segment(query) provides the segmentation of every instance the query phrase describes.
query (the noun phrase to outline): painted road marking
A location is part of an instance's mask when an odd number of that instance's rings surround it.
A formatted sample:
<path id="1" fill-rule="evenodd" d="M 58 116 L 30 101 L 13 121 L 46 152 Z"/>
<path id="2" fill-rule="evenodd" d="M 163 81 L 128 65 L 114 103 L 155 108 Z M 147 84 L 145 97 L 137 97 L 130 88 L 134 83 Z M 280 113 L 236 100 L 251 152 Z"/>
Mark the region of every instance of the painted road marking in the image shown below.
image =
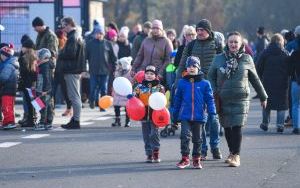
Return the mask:
<path id="1" fill-rule="evenodd" d="M 99 117 L 94 120 L 107 120 L 113 118 L 111 117 Z"/>
<path id="2" fill-rule="evenodd" d="M 51 134 L 34 134 L 32 135 L 31 135 L 23 137 L 21 138 L 28 139 L 36 139 L 46 137 L 50 135 Z"/>
<path id="3" fill-rule="evenodd" d="M 0 148 L 7 148 L 23 143 L 21 142 L 3 142 L 5 143 L 0 143 Z"/>

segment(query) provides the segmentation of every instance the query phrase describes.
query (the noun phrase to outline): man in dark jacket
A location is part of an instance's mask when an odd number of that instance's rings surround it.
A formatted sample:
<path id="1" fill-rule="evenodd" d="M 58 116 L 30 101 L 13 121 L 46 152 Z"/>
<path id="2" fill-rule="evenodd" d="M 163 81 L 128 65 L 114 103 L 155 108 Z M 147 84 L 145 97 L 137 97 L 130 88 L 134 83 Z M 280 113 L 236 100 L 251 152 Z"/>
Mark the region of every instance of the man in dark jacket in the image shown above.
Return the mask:
<path id="1" fill-rule="evenodd" d="M 189 43 L 184 49 L 182 57 L 179 65 L 177 71 L 176 79 L 175 83 L 175 87 L 177 87 L 177 82 L 182 76 L 182 74 L 185 68 L 185 62 L 189 56 L 195 56 L 199 58 L 201 63 L 201 70 L 204 74 L 204 76 L 206 79 L 208 71 L 213 59 L 217 54 L 222 52 L 222 46 L 214 38 L 214 33 L 212 32 L 211 25 L 210 21 L 206 19 L 202 19 L 196 26 L 197 38 Z M 219 127 L 220 127 L 218 119 L 214 119 L 209 114 L 208 119 L 206 126 L 210 131 L 210 142 L 211 150 L 214 159 L 222 159 L 222 156 L 219 149 L 220 138 L 219 137 Z M 206 160 L 207 152 L 208 148 L 206 140 L 206 132 L 202 131 L 203 143 L 202 142 L 201 156 L 202 160 Z M 213 116 L 216 117 L 218 116 Z"/>
<path id="2" fill-rule="evenodd" d="M 109 73 L 115 71 L 117 58 L 113 50 L 111 42 L 107 41 L 104 37 L 105 32 L 103 27 L 100 27 L 94 30 L 94 39 L 91 39 L 86 46 L 86 58 L 88 62 L 89 67 L 90 79 L 90 89 L 89 104 L 92 109 L 95 107 L 95 101 L 98 101 L 98 97 L 99 92 L 96 91 L 101 91 L 101 96 L 107 95 L 107 90 L 109 75 Z"/>
<path id="3" fill-rule="evenodd" d="M 62 19 L 62 26 L 64 30 L 67 34 L 67 41 L 64 47 L 61 51 L 58 57 L 61 61 L 63 68 L 64 77 L 66 82 L 67 90 L 67 94 L 71 101 L 73 109 L 73 116 L 68 124 L 62 125 L 62 128 L 69 129 L 80 129 L 80 119 L 82 103 L 81 104 L 80 85 L 80 81 L 81 73 L 86 71 L 85 55 L 83 42 L 76 30 L 76 26 L 74 21 L 72 17 L 67 17 Z"/>
<path id="4" fill-rule="evenodd" d="M 263 51 L 265 49 L 266 49 L 269 43 L 269 40 L 265 34 L 265 28 L 261 26 L 257 30 L 257 34 L 256 32 L 257 38 L 255 44 L 255 48 L 256 52 L 254 58 L 254 62 L 256 63 L 258 59 L 258 58 Z"/>
<path id="5" fill-rule="evenodd" d="M 51 67 L 52 72 L 54 72 L 55 64 L 55 60 L 57 56 L 58 50 L 58 40 L 55 34 L 50 28 L 45 25 L 43 20 L 39 17 L 37 17 L 32 21 L 32 25 L 34 29 L 38 34 L 38 35 L 36 39 L 36 50 L 40 50 L 40 49 L 44 48 L 48 49 L 51 53 L 52 54 Z M 51 98 L 48 106 L 46 107 L 48 108 L 47 119 L 48 126 L 52 126 L 53 119 L 54 113 L 54 104 L 53 95 L 51 95 Z M 53 80 L 50 81 L 53 82 Z"/>
<path id="6" fill-rule="evenodd" d="M 131 55 L 133 59 L 133 61 L 134 61 L 137 55 L 143 41 L 147 36 L 148 38 L 150 31 L 151 33 L 152 23 L 149 21 L 148 21 L 144 23 L 143 27 L 143 31 L 138 33 L 137 34 L 133 41 L 132 49 L 131 51 Z"/>

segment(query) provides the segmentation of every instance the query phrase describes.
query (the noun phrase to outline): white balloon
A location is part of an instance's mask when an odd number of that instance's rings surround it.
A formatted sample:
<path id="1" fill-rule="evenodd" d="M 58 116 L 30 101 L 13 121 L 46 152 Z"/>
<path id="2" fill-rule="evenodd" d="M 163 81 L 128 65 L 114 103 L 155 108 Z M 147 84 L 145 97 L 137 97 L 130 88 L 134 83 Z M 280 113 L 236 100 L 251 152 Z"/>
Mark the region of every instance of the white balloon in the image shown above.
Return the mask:
<path id="1" fill-rule="evenodd" d="M 113 84 L 114 91 L 118 94 L 124 96 L 128 96 L 126 95 L 132 94 L 132 85 L 131 83 L 127 78 L 123 77 L 118 77 L 114 79 Z"/>
<path id="2" fill-rule="evenodd" d="M 167 104 L 167 100 L 165 95 L 163 93 L 159 92 L 154 92 L 156 93 L 151 94 L 149 98 L 149 105 L 152 109 L 156 110 L 160 110 L 164 108 L 165 108 L 166 104 Z"/>
<path id="3" fill-rule="evenodd" d="M 5 29 L 5 27 L 4 26 L 0 24 L 0 31 L 4 31 Z"/>

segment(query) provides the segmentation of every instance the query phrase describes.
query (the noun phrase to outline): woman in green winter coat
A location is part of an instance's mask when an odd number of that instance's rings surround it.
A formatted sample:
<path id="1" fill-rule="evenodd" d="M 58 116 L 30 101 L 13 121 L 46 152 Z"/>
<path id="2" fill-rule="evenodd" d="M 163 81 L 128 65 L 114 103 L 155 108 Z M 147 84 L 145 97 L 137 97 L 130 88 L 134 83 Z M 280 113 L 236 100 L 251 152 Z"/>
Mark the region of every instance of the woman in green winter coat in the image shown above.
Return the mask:
<path id="1" fill-rule="evenodd" d="M 225 162 L 234 167 L 240 166 L 240 151 L 242 136 L 241 128 L 246 124 L 250 101 L 250 91 L 249 82 L 250 82 L 258 94 L 259 98 L 260 98 L 262 107 L 265 108 L 267 103 L 266 101 L 267 95 L 259 78 L 256 72 L 254 63 L 250 55 L 245 54 L 244 47 L 242 43 L 242 37 L 240 33 L 237 32 L 233 32 L 228 35 L 227 42 L 224 53 L 216 56 L 211 67 L 209 68 L 208 78 L 211 83 L 214 92 L 218 97 L 220 101 L 220 108 L 219 112 L 220 124 L 225 128 L 225 135 L 229 149 L 230 154 L 229 155 Z"/>

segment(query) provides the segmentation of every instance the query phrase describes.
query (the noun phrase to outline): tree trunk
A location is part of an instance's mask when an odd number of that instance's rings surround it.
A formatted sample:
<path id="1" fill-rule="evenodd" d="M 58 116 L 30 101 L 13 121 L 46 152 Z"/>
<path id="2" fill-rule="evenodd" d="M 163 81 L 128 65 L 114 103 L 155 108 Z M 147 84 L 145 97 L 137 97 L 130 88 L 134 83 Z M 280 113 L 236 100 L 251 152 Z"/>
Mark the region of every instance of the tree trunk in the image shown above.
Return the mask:
<path id="1" fill-rule="evenodd" d="M 148 0 L 140 0 L 141 17 L 142 22 L 144 22 L 148 21 Z"/>

